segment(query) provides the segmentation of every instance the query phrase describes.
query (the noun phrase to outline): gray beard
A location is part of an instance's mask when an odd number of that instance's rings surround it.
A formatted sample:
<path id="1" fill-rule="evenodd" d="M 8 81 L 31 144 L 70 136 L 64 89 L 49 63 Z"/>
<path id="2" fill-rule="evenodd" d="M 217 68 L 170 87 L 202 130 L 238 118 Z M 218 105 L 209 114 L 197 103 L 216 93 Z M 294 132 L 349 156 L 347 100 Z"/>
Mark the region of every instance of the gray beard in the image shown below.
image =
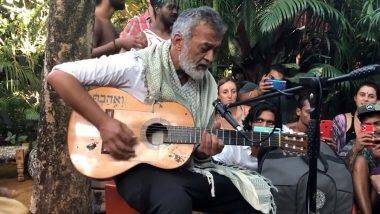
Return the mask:
<path id="1" fill-rule="evenodd" d="M 179 64 L 182 70 L 194 80 L 198 81 L 203 79 L 207 70 L 201 69 L 196 69 L 196 64 L 192 63 L 188 58 L 187 49 L 186 47 L 180 52 L 179 57 Z"/>

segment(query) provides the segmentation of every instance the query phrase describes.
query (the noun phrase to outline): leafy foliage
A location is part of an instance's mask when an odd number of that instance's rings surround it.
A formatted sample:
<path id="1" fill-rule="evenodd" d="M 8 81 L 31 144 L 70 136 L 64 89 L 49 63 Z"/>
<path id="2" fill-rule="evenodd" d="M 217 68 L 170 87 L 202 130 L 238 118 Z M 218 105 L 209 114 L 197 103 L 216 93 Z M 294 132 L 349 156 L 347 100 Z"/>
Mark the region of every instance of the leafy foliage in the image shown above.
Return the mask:
<path id="1" fill-rule="evenodd" d="M 38 92 L 41 86 L 41 80 L 40 76 L 43 65 L 43 58 L 46 35 L 46 29 L 45 24 L 48 6 L 46 1 L 40 0 L 33 0 L 23 1 L 21 0 L 7 1 L 0 0 L 0 9 L 1 13 L 0 18 L 0 112 L 0 137 L 12 133 L 12 137 L 2 137 L 14 143 L 21 142 L 20 136 L 29 135 L 31 139 L 35 138 L 35 133 L 39 117 L 38 110 Z"/>
<path id="2" fill-rule="evenodd" d="M 0 21 L 0 40 L 2 44 L 0 47 L 0 74 L 2 78 L 0 80 L 5 81 L 5 86 L 13 91 L 18 90 L 38 90 L 40 86 L 39 76 L 38 75 L 42 68 L 42 62 L 46 31 L 45 26 L 45 22 L 47 14 L 47 4 L 44 0 L 24 1 L 4 1 L 0 0 L 1 5 L 0 8 L 1 12 Z"/>
<path id="3" fill-rule="evenodd" d="M 262 32 L 269 32 L 274 30 L 286 21 L 292 20 L 296 15 L 305 12 L 309 12 L 317 17 L 335 22 L 342 28 L 345 28 L 347 24 L 345 19 L 343 15 L 336 9 L 332 6 L 327 3 L 320 0 L 278 0 L 271 3 L 268 7 L 259 14 L 260 18 L 260 28 Z"/>
<path id="4" fill-rule="evenodd" d="M 145 0 L 125 0 L 125 10 L 121 11 L 116 11 L 114 15 L 113 16 L 112 20 L 116 28 L 120 31 L 121 31 L 126 24 L 129 19 L 146 11 L 148 7 L 147 5 L 147 1 Z"/>

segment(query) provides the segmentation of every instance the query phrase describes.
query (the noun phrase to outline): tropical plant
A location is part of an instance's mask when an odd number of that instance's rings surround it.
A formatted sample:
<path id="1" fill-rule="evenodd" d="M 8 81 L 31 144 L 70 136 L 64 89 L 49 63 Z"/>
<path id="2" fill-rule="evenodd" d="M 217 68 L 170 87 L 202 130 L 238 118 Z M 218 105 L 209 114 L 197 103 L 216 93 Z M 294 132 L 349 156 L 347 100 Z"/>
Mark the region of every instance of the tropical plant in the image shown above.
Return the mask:
<path id="1" fill-rule="evenodd" d="M 7 141 L 9 142 L 18 143 L 23 141 L 21 140 L 16 140 L 21 136 L 28 136 L 28 140 L 35 140 L 36 138 L 37 125 L 39 118 L 39 110 L 38 93 L 31 94 L 27 94 L 21 91 L 11 92 L 13 91 L 1 91 L 0 94 L 0 138 L 2 135 L 4 139 L 7 134 L 12 132 L 12 136 L 17 137 L 13 139 L 18 141 Z"/>
<path id="2" fill-rule="evenodd" d="M 144 12 L 147 8 L 147 0 L 125 0 L 125 10 L 115 12 L 114 16 L 113 16 L 112 20 L 116 28 L 120 31 L 121 31 L 126 24 L 129 19 Z"/>
<path id="3" fill-rule="evenodd" d="M 40 84 L 39 77 L 38 75 L 42 67 L 42 60 L 46 35 L 45 22 L 47 14 L 47 5 L 46 1 L 38 0 L 22 1 L 24 0 L 6 1 L 0 0 L 0 9 L 1 13 L 0 20 L 0 41 L 2 44 L 0 47 L 0 70 L 1 80 L 6 82 L 5 83 L 6 88 L 13 91 L 18 90 L 39 90 Z"/>
<path id="4" fill-rule="evenodd" d="M 43 59 L 46 33 L 45 24 L 47 13 L 47 1 L 39 0 L 30 0 L 26 1 L 22 0 L 6 1 L 0 0 L 0 9 L 1 13 L 0 18 L 0 112 L 0 137 L 12 133 L 12 136 L 17 136 L 28 135 L 31 140 L 35 139 L 37 123 L 39 118 L 38 107 L 38 94 L 41 84 L 40 75 L 43 64 Z M 15 138 L 7 136 L 6 139 L 12 139 L 8 142 L 20 142 Z"/>

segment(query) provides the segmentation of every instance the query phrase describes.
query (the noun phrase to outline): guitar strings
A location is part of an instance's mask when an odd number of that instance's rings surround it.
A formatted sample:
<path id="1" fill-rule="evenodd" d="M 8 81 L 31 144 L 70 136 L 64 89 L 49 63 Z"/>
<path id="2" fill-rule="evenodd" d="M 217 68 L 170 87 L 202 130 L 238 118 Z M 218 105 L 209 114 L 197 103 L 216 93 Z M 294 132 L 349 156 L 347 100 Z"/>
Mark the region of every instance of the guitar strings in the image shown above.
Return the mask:
<path id="1" fill-rule="evenodd" d="M 178 126 L 165 126 L 159 127 L 154 125 L 153 128 L 149 128 L 148 127 L 147 131 L 151 130 L 154 131 L 166 131 L 173 132 L 179 134 L 183 134 L 183 133 L 187 134 L 191 134 L 197 132 L 207 131 L 209 133 L 216 134 L 216 131 L 219 135 L 220 133 L 229 132 L 238 134 L 238 132 L 234 130 L 222 129 L 205 129 L 196 127 Z M 306 137 L 307 136 L 292 134 L 279 132 L 275 132 L 272 137 L 278 137 L 278 134 L 282 135 L 280 136 L 285 136 L 294 137 L 297 139 L 305 139 Z M 261 133 L 261 135 L 266 135 L 270 133 L 266 132 L 248 131 L 244 132 L 248 134 L 253 134 L 257 135 Z M 169 127 L 169 129 L 166 128 Z"/>
<path id="2" fill-rule="evenodd" d="M 245 132 L 251 137 L 250 142 L 246 142 L 246 140 L 243 136 L 239 136 L 238 132 L 234 130 L 220 129 L 205 129 L 197 127 L 178 126 L 174 126 L 158 124 L 154 124 L 149 126 L 144 126 L 146 129 L 146 134 L 148 135 L 158 131 L 165 132 L 163 142 L 165 144 L 182 144 L 186 145 L 197 144 L 201 140 L 201 136 L 203 131 L 217 135 L 217 137 L 222 138 L 225 145 L 248 146 L 256 145 L 261 146 L 277 146 L 282 148 L 286 150 L 291 150 L 288 152 L 306 151 L 306 145 L 298 145 L 297 143 L 290 143 L 288 138 L 283 142 L 280 141 L 281 137 L 285 133 L 278 132 L 276 133 L 265 141 L 259 144 L 261 140 L 266 138 L 270 134 L 266 132 Z M 181 136 L 185 135 L 186 139 L 179 139 L 182 137 L 173 136 L 176 135 Z M 296 142 L 296 139 L 301 137 L 292 135 L 296 137 L 292 142 Z M 230 133 L 234 133 L 232 137 Z M 226 135 L 227 139 L 223 139 Z M 300 140 L 300 144 L 304 141 Z M 191 136 L 194 134 L 194 137 Z"/>
<path id="3" fill-rule="evenodd" d="M 151 134 L 158 131 L 168 132 L 170 134 L 165 134 L 165 142 L 169 141 L 176 142 L 180 142 L 184 144 L 193 144 L 198 143 L 200 139 L 199 136 L 201 136 L 203 130 L 209 133 L 216 134 L 219 138 L 224 136 L 224 134 L 222 136 L 218 135 L 226 132 L 235 132 L 235 137 L 230 135 L 227 137 L 229 141 L 228 144 L 225 142 L 226 145 L 252 145 L 252 142 L 245 142 L 245 140 L 242 136 L 238 137 L 238 132 L 233 130 L 219 129 L 205 129 L 196 127 L 176 126 L 154 126 L 146 130 L 146 134 Z M 260 145 L 272 144 L 276 145 L 280 143 L 279 141 L 281 138 L 277 133 Z M 253 136 L 253 134 L 258 135 L 260 132 L 247 132 L 248 134 L 252 134 L 250 140 L 255 144 L 255 141 L 259 141 L 263 138 L 268 136 L 268 132 L 261 132 L 261 133 L 261 137 Z M 191 138 L 191 136 L 186 139 L 187 140 L 181 139 L 170 139 L 173 135 L 194 134 L 196 139 Z M 297 138 L 292 141 L 300 141 L 301 144 L 304 140 L 298 138 L 304 138 L 301 136 L 296 136 L 292 135 Z M 306 147 L 302 145 L 295 145 L 295 143 L 292 143 L 293 145 L 299 147 Z M 283 142 L 286 144 L 291 144 L 288 142 Z M 232 141 L 236 141 L 236 143 L 230 142 Z M 286 141 L 290 141 L 288 138 Z M 238 144 L 237 140 L 240 140 Z M 200 133 L 196 134 L 195 132 Z"/>

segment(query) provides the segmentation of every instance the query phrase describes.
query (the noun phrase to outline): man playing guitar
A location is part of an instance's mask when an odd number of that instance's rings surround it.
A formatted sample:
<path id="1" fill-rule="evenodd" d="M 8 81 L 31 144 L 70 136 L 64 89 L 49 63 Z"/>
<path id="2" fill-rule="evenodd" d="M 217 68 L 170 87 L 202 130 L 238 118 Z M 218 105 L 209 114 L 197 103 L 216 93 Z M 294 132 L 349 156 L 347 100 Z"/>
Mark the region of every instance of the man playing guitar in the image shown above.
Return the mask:
<path id="1" fill-rule="evenodd" d="M 55 66 L 48 77 L 48 81 L 67 104 L 89 121 L 98 129 L 105 148 L 114 159 L 127 160 L 133 160 L 136 156 L 137 137 L 130 127 L 119 121 L 108 116 L 94 101 L 82 85 L 111 86 L 121 88 L 142 102 L 175 101 L 187 107 L 193 115 L 195 126 L 206 128 L 213 114 L 212 102 L 216 99 L 216 83 L 208 70 L 221 43 L 226 28 L 218 13 L 208 7 L 201 7 L 184 11 L 178 18 L 173 27 L 171 40 L 137 51 L 133 51 L 99 58 L 66 63 Z M 141 213 L 189 213 L 193 210 L 211 212 L 238 213 L 253 213 L 259 210 L 264 213 L 268 213 L 274 209 L 272 198 L 270 192 L 270 185 L 259 175 L 248 175 L 254 178 L 255 182 L 243 182 L 243 188 L 237 188 L 229 178 L 219 173 L 227 174 L 234 169 L 224 168 L 216 173 L 214 169 L 198 168 L 194 166 L 183 167 L 171 170 L 166 170 L 141 164 L 115 177 L 118 192 L 126 201 L 130 205 Z M 193 158 L 196 163 L 208 162 L 211 156 L 221 152 L 224 145 L 215 135 L 203 132 L 198 146 L 193 150 Z M 255 186 L 261 187 L 255 191 Z M 129 115 L 135 117 L 140 115 Z"/>

